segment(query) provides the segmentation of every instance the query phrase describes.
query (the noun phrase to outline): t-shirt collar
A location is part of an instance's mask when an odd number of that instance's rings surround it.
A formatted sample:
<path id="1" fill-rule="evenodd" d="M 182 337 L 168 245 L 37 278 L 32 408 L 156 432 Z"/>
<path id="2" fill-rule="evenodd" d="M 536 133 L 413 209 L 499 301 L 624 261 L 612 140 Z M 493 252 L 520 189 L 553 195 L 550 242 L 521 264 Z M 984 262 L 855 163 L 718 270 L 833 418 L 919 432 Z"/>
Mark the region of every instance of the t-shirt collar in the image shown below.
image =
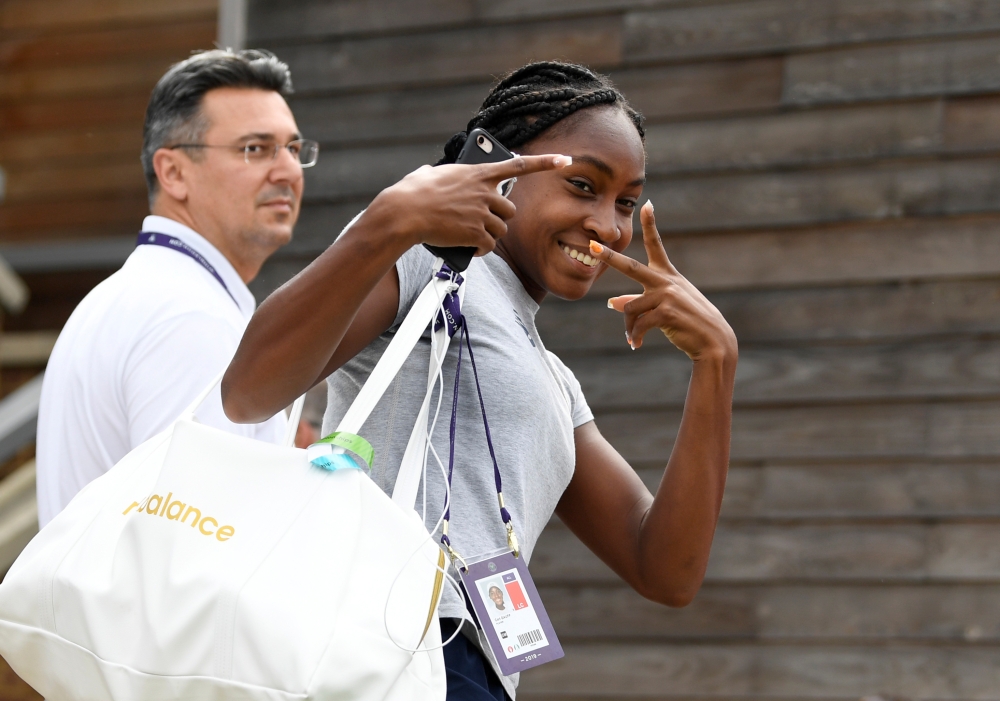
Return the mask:
<path id="1" fill-rule="evenodd" d="M 227 258 L 213 245 L 209 241 L 189 227 L 172 219 L 156 215 L 144 217 L 142 231 L 161 233 L 176 237 L 199 252 L 215 269 L 236 301 L 241 313 L 248 319 L 252 316 L 256 306 L 255 298 Z"/>
<path id="2" fill-rule="evenodd" d="M 539 309 L 539 304 L 530 296 L 517 276 L 504 259 L 494 253 L 490 253 L 482 258 L 500 285 L 509 300 L 526 311 L 533 317 Z"/>

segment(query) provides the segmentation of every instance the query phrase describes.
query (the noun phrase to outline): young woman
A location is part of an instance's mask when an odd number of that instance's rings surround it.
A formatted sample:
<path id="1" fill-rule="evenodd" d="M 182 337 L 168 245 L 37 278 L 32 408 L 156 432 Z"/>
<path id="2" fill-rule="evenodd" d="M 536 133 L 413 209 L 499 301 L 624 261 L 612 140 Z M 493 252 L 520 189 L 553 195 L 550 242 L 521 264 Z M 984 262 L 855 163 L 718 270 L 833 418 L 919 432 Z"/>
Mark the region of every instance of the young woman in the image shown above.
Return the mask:
<path id="1" fill-rule="evenodd" d="M 633 215 L 643 188 L 645 165 L 642 119 L 607 79 L 580 66 L 549 62 L 527 65 L 499 81 L 467 128 L 449 141 L 439 167 L 422 167 L 378 195 L 367 209 L 313 264 L 261 304 L 222 383 L 225 411 L 234 421 L 260 422 L 327 377 L 331 391 L 324 431 L 338 423 L 432 272 L 433 256 L 418 244 L 476 246 L 479 256 L 470 264 L 464 304 L 504 488 L 526 561 L 553 511 L 597 555 L 643 596 L 674 607 L 690 603 L 704 577 L 726 478 L 737 343 L 732 330 L 717 309 L 671 265 L 656 229 L 652 202 L 639 213 L 648 266 L 621 254 L 631 240 Z M 575 376 L 545 347 L 534 326 L 534 313 L 547 294 L 575 301 L 610 267 L 640 283 L 645 292 L 611 299 L 608 305 L 624 315 L 625 341 L 636 350 L 649 330 L 659 329 L 692 360 L 693 369 L 682 421 L 660 486 L 652 496 L 625 460 L 598 431 Z M 506 545 L 472 372 L 462 372 L 450 535 L 456 551 L 470 558 Z M 426 388 L 430 336 L 426 335 L 365 425 L 364 434 L 376 451 L 373 479 L 389 491 Z M 500 699 L 513 694 L 516 679 L 500 679 L 477 648 L 460 635 L 445 651 L 450 699 Z M 521 157 L 503 163 L 478 166 L 453 165 L 469 131 L 481 126 Z M 465 604 L 447 588 L 439 610 L 445 636 L 453 632 Z M 443 407 L 450 407 L 458 350 L 456 341 L 446 358 Z M 444 480 L 429 469 L 427 504 L 444 504 Z M 447 456 L 448 430 L 436 430 L 433 440 L 437 454 Z M 518 176 L 508 201 L 496 193 L 497 183 Z M 428 508 L 428 528 L 438 519 Z"/>

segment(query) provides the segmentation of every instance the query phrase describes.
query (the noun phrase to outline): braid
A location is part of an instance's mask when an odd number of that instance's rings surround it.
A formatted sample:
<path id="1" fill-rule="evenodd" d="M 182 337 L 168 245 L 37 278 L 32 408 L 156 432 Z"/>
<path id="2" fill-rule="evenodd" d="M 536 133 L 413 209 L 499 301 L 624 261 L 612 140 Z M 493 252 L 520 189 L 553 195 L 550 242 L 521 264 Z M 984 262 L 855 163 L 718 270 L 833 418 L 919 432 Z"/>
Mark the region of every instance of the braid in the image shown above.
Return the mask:
<path id="1" fill-rule="evenodd" d="M 642 115 L 632 108 L 607 77 L 595 73 L 583 66 L 558 62 L 538 62 L 524 66 L 501 79 L 486 98 L 480 110 L 469 122 L 465 131 L 456 134 L 445 144 L 444 155 L 437 165 L 455 162 L 467 138 L 467 133 L 476 128 L 484 128 L 508 149 L 513 149 L 530 141 L 561 120 L 582 109 L 602 105 L 619 105 L 634 124 L 641 138 L 645 136 Z"/>

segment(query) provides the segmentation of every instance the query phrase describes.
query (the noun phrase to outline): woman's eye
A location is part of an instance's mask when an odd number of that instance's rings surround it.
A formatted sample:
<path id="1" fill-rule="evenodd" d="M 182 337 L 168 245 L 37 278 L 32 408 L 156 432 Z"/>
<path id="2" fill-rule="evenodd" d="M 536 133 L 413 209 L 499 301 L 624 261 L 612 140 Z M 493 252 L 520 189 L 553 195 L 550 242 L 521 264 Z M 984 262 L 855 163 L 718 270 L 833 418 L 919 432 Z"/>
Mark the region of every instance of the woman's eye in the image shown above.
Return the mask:
<path id="1" fill-rule="evenodd" d="M 590 184 L 583 181 L 575 180 L 570 180 L 569 182 L 576 187 L 584 192 L 593 193 L 593 189 Z"/>
<path id="2" fill-rule="evenodd" d="M 618 204 L 627 208 L 633 211 L 638 203 L 636 201 L 628 200 L 619 200 Z"/>

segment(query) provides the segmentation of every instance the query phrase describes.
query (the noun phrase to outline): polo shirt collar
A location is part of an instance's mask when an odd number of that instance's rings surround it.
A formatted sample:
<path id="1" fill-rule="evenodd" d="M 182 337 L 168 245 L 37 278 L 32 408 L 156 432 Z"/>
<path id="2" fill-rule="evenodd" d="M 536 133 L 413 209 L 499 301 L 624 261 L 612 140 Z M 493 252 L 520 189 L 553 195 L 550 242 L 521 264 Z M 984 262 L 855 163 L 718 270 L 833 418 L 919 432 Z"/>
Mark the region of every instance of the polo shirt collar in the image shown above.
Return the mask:
<path id="1" fill-rule="evenodd" d="M 248 319 L 252 316 L 256 306 L 255 298 L 227 258 L 213 245 L 209 241 L 189 227 L 175 220 L 151 214 L 143 219 L 142 231 L 160 233 L 176 237 L 205 257 L 222 279 L 238 306 L 244 317 Z M 214 285 L 218 283 L 213 279 Z"/>

